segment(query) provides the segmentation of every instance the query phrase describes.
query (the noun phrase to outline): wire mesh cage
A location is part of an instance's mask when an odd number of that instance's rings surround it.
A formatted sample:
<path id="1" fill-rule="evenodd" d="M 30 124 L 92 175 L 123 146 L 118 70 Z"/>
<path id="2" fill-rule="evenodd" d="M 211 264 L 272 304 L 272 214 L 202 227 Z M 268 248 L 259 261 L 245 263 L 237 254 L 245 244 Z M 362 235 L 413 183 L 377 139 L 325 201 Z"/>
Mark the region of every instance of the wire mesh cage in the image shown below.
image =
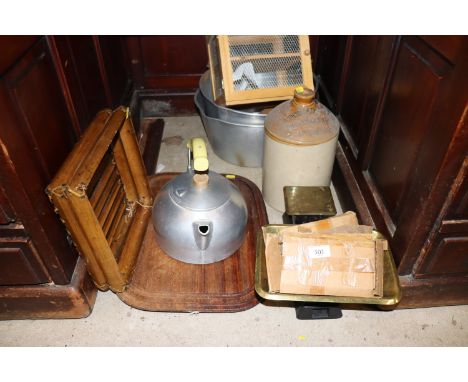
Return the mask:
<path id="1" fill-rule="evenodd" d="M 297 86 L 304 85 L 313 89 L 312 64 L 308 36 L 290 35 L 266 35 L 262 36 L 246 35 L 241 36 L 224 35 L 208 37 L 208 49 L 214 98 L 217 102 L 232 105 L 248 103 L 263 102 L 286 99 L 292 97 L 294 90 Z"/>

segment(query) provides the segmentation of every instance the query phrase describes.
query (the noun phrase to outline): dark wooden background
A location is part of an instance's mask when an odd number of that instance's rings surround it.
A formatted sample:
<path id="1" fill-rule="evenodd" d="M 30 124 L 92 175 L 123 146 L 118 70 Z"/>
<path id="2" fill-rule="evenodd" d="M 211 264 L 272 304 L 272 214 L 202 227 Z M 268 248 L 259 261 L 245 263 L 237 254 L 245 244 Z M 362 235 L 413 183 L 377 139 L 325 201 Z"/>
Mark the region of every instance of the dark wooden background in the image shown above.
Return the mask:
<path id="1" fill-rule="evenodd" d="M 402 305 L 432 305 L 468 302 L 468 209 L 467 168 L 468 136 L 466 128 L 468 55 L 468 38 L 459 36 L 334 36 L 320 38 L 317 71 L 322 83 L 322 99 L 340 118 L 342 125 L 335 176 L 344 204 L 359 211 L 363 220 L 378 227 L 389 239 L 405 291 Z"/>
<path id="2" fill-rule="evenodd" d="M 81 317 L 90 314 L 94 302 L 95 290 L 87 275 L 83 261 L 79 262 L 77 252 L 68 241 L 64 227 L 55 213 L 45 193 L 45 189 L 82 133 L 98 110 L 128 102 L 132 90 L 127 68 L 128 61 L 122 37 L 64 36 L 1 36 L 0 41 L 0 110 L 2 117 L 0 136 L 0 318 L 69 317 Z"/>
<path id="3" fill-rule="evenodd" d="M 404 289 L 403 306 L 423 306 L 468 303 L 468 230 L 467 163 L 468 141 L 466 124 L 468 41 L 466 36 L 310 36 L 311 50 L 320 99 L 340 118 L 342 125 L 333 179 L 343 206 L 357 211 L 362 222 L 374 225 L 389 238 Z M 171 105 L 165 115 L 195 114 L 193 95 L 208 63 L 204 36 L 1 36 L 0 41 L 0 112 L 2 116 L 0 135 L 0 317 L 82 316 L 90 313 L 94 300 L 93 291 L 85 270 L 43 191 L 98 109 L 125 104 L 140 105 L 139 99 L 165 100 Z"/>

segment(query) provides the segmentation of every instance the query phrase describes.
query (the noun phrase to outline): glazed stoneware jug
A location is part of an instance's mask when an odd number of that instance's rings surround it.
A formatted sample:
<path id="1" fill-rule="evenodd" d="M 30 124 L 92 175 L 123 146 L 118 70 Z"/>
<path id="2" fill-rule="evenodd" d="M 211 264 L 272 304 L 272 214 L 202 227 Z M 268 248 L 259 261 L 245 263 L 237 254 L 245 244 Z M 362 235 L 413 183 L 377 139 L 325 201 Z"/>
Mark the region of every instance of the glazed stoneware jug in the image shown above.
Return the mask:
<path id="1" fill-rule="evenodd" d="M 339 130 L 339 121 L 327 108 L 315 99 L 315 93 L 310 89 L 299 87 L 295 91 L 293 99 L 282 103 L 274 108 L 266 117 L 263 162 L 263 187 L 262 191 L 265 201 L 272 207 L 280 211 L 285 211 L 283 186 L 329 186 L 332 172 Z"/>

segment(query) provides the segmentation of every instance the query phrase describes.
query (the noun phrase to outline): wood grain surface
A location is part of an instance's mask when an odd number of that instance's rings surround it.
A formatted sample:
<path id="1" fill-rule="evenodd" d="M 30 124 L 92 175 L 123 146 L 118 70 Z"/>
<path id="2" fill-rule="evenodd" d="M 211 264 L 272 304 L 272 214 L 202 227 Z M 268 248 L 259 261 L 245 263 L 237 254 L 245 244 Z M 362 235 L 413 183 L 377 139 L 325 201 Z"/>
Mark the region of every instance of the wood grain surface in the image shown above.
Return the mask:
<path id="1" fill-rule="evenodd" d="M 467 192 L 466 169 L 468 146 L 466 122 L 468 117 L 467 88 L 468 39 L 462 36 L 320 36 L 319 59 L 316 71 L 321 80 L 320 92 L 323 100 L 341 120 L 341 131 L 337 152 L 333 182 L 343 209 L 355 210 L 363 222 L 374 226 L 387 237 L 397 266 L 404 297 L 398 307 L 416 307 L 461 304 L 468 302 L 468 255 Z"/>
<path id="2" fill-rule="evenodd" d="M 184 263 L 174 259 L 165 254 L 158 245 L 151 220 L 148 225 L 132 278 L 125 292 L 118 294 L 121 300 L 134 308 L 151 311 L 210 312 L 233 312 L 245 310 L 255 306 L 258 302 L 254 289 L 255 255 L 255 243 L 256 233 L 262 225 L 268 224 L 267 214 L 260 190 L 249 180 L 238 176 L 233 181 L 239 188 L 246 201 L 249 214 L 244 242 L 238 251 L 227 259 L 216 263 L 205 265 L 197 265 Z M 154 196 L 164 184 L 178 174 L 174 173 L 163 173 L 149 178 L 150 186 Z"/>

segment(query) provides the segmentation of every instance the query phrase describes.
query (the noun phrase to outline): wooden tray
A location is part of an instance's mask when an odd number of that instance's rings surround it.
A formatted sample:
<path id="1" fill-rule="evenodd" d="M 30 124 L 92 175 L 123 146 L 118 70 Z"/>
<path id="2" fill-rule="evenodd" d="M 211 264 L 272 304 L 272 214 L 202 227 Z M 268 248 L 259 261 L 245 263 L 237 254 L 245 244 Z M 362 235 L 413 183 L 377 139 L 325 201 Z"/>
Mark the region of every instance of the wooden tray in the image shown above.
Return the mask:
<path id="1" fill-rule="evenodd" d="M 152 221 L 149 222 L 131 281 L 126 290 L 118 295 L 121 300 L 135 308 L 152 311 L 175 311 L 224 312 L 234 312 L 249 309 L 258 303 L 254 288 L 255 270 L 255 252 L 256 232 L 264 225 L 268 223 L 264 202 L 259 189 L 250 181 L 245 178 L 237 176 L 233 181 L 239 188 L 247 203 L 249 216 L 246 228 L 246 237 L 241 247 L 235 254 L 220 262 L 206 265 L 198 265 L 183 263 L 168 256 L 161 250 L 156 241 Z M 149 178 L 150 188 L 155 196 L 160 188 L 177 174 L 173 173 L 164 173 Z"/>

